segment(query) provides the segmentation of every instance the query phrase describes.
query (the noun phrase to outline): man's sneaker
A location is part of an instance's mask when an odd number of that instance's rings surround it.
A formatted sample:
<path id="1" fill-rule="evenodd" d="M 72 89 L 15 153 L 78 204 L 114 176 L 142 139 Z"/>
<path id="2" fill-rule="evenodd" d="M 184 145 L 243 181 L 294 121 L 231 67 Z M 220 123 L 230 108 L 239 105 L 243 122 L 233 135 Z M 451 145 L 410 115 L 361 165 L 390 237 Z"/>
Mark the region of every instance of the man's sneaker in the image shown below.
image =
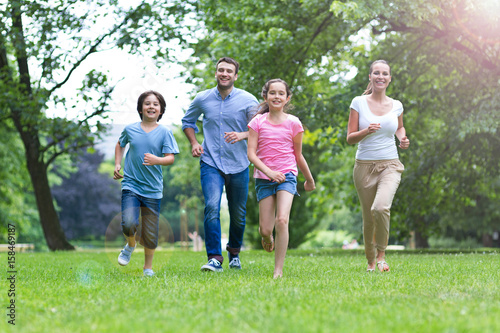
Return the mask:
<path id="1" fill-rule="evenodd" d="M 234 257 L 230 262 L 229 264 L 229 268 L 234 269 L 241 269 L 242 267 L 241 268 L 241 263 L 238 257 Z"/>
<path id="2" fill-rule="evenodd" d="M 201 271 L 205 271 L 222 272 L 223 270 L 223 269 L 220 262 L 217 259 L 213 258 L 209 260 L 207 264 L 206 264 L 201 267 Z"/>
<path id="3" fill-rule="evenodd" d="M 130 261 L 132 252 L 134 251 L 135 247 L 129 247 L 128 243 L 121 252 L 118 258 L 118 263 L 122 266 L 126 266 Z"/>
<path id="4" fill-rule="evenodd" d="M 150 277 L 155 275 L 154 271 L 151 269 L 143 269 L 143 275 L 147 277 Z"/>

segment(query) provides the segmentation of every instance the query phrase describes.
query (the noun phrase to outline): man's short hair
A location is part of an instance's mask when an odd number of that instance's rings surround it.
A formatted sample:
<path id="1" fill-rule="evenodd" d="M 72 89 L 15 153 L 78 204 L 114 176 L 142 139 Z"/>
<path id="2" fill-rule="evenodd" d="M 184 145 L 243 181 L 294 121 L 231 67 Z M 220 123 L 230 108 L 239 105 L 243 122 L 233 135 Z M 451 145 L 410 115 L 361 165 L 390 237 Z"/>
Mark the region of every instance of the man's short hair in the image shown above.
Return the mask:
<path id="1" fill-rule="evenodd" d="M 233 64 L 235 67 L 235 74 L 237 74 L 239 69 L 239 63 L 235 60 L 233 58 L 227 57 L 221 57 L 217 62 L 216 66 L 216 70 L 217 70 L 219 63 L 224 62 L 231 64 Z"/>

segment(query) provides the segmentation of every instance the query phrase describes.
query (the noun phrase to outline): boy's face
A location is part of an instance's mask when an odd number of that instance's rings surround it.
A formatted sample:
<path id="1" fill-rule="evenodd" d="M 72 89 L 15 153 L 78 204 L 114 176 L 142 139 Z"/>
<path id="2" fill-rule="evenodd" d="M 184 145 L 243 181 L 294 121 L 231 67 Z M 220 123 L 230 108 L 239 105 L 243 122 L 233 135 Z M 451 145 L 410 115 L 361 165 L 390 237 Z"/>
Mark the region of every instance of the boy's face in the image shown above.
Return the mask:
<path id="1" fill-rule="evenodd" d="M 155 95 L 151 94 L 152 95 L 149 95 L 145 98 L 142 106 L 142 110 L 143 120 L 156 122 L 157 121 L 161 114 L 161 108 L 160 103 L 158 99 Z"/>

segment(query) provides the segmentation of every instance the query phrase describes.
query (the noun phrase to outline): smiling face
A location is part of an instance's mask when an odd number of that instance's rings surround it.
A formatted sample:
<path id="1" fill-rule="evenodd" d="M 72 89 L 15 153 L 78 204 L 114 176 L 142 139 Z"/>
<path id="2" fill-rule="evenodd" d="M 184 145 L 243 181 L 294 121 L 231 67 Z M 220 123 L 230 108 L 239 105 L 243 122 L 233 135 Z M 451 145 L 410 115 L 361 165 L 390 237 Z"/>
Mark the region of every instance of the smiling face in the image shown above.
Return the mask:
<path id="1" fill-rule="evenodd" d="M 386 89 L 391 81 L 390 66 L 385 63 L 379 62 L 373 64 L 371 69 L 371 73 L 369 75 L 370 82 L 372 83 L 372 89 L 375 91 L 381 91 Z"/>
<path id="2" fill-rule="evenodd" d="M 264 98 L 268 104 L 271 111 L 276 110 L 282 110 L 289 101 L 291 96 L 287 92 L 287 88 L 284 83 L 280 82 L 275 82 L 270 84 L 267 94 Z"/>
<path id="3" fill-rule="evenodd" d="M 147 121 L 154 122 L 158 121 L 159 118 L 161 114 L 161 107 L 159 99 L 153 94 L 149 94 L 144 100 L 142 106 L 142 117 L 143 121 Z"/>
<path id="4" fill-rule="evenodd" d="M 234 83 L 237 79 L 236 69 L 235 65 L 225 62 L 220 62 L 217 66 L 217 68 L 215 76 L 217 80 L 217 85 L 220 90 L 231 90 L 234 85 Z"/>

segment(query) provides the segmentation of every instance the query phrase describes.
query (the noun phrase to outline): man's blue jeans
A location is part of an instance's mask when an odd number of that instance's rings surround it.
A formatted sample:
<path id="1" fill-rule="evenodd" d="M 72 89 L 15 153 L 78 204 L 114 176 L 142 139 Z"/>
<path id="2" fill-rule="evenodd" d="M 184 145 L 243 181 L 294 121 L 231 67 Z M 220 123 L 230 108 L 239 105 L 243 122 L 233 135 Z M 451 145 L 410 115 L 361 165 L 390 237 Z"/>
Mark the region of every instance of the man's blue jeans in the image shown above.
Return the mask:
<path id="1" fill-rule="evenodd" d="M 223 262 L 221 243 L 220 211 L 223 188 L 225 185 L 230 219 L 229 240 L 226 249 L 232 255 L 237 255 L 240 251 L 242 244 L 245 226 L 246 206 L 248 195 L 249 171 L 248 167 L 242 172 L 235 174 L 225 174 L 218 169 L 201 162 L 200 165 L 200 176 L 202 189 L 205 201 L 204 222 L 205 241 L 207 254 L 209 260 L 213 258 Z"/>

